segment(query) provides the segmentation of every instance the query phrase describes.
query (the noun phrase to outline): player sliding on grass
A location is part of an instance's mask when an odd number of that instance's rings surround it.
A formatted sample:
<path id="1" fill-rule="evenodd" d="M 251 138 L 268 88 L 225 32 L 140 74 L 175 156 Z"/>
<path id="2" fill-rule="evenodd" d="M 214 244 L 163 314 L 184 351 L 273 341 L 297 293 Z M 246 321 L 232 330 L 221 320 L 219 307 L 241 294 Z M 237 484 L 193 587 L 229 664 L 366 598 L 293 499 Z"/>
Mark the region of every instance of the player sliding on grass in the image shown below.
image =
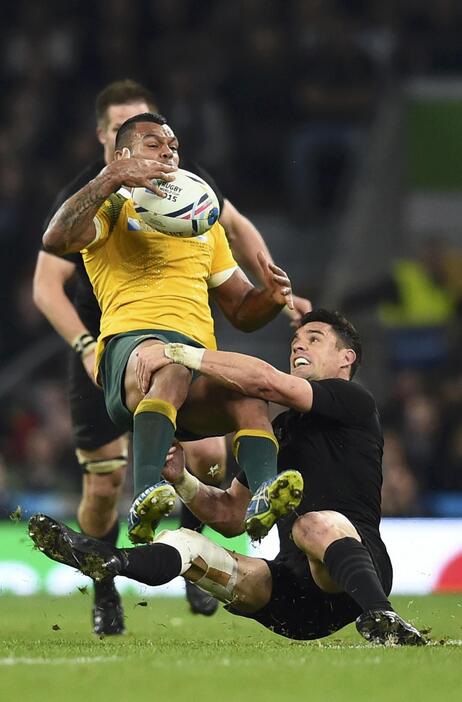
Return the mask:
<path id="1" fill-rule="evenodd" d="M 305 495 L 297 512 L 278 522 L 281 550 L 273 562 L 240 555 L 218 546 L 205 537 L 185 529 L 161 532 L 151 546 L 120 550 L 80 534 L 44 515 L 35 515 L 29 522 L 30 537 L 49 557 L 75 567 L 97 579 L 121 574 L 150 585 L 162 585 L 181 573 L 223 601 L 231 613 L 252 618 L 277 633 L 295 639 L 314 639 L 329 635 L 354 620 L 360 634 L 370 642 L 418 645 L 427 643 L 419 631 L 402 619 L 393 609 L 388 597 L 392 582 L 392 566 L 379 532 L 382 471 L 382 434 L 374 398 L 358 384 L 350 382 L 361 360 L 361 341 L 353 326 L 337 313 L 317 309 L 305 316 L 291 343 L 290 375 L 282 373 L 263 361 L 239 354 L 200 350 L 182 345 L 168 345 L 162 349 L 145 349 L 138 365 L 140 386 L 144 386 L 153 371 L 172 361 L 198 371 L 246 394 L 277 402 L 291 408 L 277 417 L 273 425 L 280 442 L 279 469 L 296 462 L 305 481 Z M 198 517 L 228 537 L 242 532 L 251 495 L 244 473 L 239 474 L 227 491 L 204 485 L 185 470 L 180 448 L 171 449 L 164 475 L 173 484 L 178 495 Z"/>
<path id="2" fill-rule="evenodd" d="M 182 341 L 197 347 L 216 348 L 209 296 L 213 297 L 233 325 L 244 331 L 252 331 L 274 318 L 285 305 L 293 307 L 290 281 L 284 271 L 261 257 L 262 275 L 267 287 L 257 290 L 238 267 L 231 253 L 223 228 L 217 222 L 201 239 L 172 237 L 150 229 L 135 210 L 133 201 L 116 193 L 122 185 L 129 187 L 143 186 L 158 191 L 151 179 L 174 180 L 179 161 L 177 138 L 162 116 L 146 113 L 128 119 L 118 130 L 115 147 L 115 159 L 92 180 L 62 205 L 52 219 L 43 237 L 44 249 L 59 255 L 80 250 L 102 312 L 101 329 L 96 355 L 97 372 L 104 390 L 108 414 L 121 430 L 133 430 L 134 476 L 135 498 L 129 513 L 129 536 L 133 543 L 150 542 L 159 519 L 172 509 L 175 496 L 174 488 L 160 479 L 166 456 L 175 434 L 183 441 L 234 432 L 234 449 L 237 461 L 246 473 L 254 497 L 246 519 L 246 528 L 252 538 L 262 538 L 278 517 L 294 508 L 301 499 L 302 481 L 299 473 L 292 469 L 277 479 L 277 442 L 272 432 L 265 402 L 228 391 L 203 377 L 193 381 L 190 370 L 177 365 L 162 369 L 152 377 L 148 387 L 141 390 L 137 382 L 138 357 L 144 350 L 169 342 Z"/>

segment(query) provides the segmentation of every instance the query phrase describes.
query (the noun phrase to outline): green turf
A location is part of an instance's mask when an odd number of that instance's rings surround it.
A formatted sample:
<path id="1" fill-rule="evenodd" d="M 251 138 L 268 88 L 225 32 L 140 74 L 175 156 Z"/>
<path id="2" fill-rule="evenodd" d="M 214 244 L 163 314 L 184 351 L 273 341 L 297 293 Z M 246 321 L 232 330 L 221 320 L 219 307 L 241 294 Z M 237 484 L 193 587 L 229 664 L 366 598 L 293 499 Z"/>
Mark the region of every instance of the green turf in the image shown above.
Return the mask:
<path id="1" fill-rule="evenodd" d="M 272 634 L 254 622 L 232 616 L 222 610 L 211 619 L 191 615 L 182 599 L 149 599 L 145 607 L 132 597 L 125 599 L 128 633 L 124 637 L 99 639 L 89 633 L 90 594 L 78 594 L 66 598 L 0 596 L 0 697 L 1 701 L 90 702 L 139 702 L 189 700 L 201 702 L 269 702 L 273 700 L 305 702 L 393 702 L 460 701 L 462 697 L 462 647 L 454 643 L 462 638 L 462 595 L 394 598 L 394 604 L 403 616 L 421 628 L 430 628 L 433 645 L 422 648 L 386 648 L 366 644 L 351 626 L 327 639 L 309 643 L 292 642 Z"/>

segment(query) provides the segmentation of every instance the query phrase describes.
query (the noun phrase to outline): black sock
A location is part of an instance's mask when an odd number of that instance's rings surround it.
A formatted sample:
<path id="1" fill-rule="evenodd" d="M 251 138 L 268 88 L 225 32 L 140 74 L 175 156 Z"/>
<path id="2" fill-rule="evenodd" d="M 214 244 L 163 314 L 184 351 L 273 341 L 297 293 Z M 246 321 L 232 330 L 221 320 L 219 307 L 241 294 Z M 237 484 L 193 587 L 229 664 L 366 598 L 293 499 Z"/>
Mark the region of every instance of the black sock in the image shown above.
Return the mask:
<path id="1" fill-rule="evenodd" d="M 380 582 L 369 552 L 362 543 L 351 537 L 347 537 L 334 541 L 325 551 L 324 562 L 329 574 L 335 582 L 359 604 L 363 611 L 372 609 L 393 610 Z"/>
<path id="2" fill-rule="evenodd" d="M 167 583 L 180 574 L 182 566 L 182 561 L 179 551 L 175 548 L 167 544 L 159 543 L 149 545 L 121 550 L 125 562 L 120 574 L 148 585 L 159 585 Z"/>
<path id="3" fill-rule="evenodd" d="M 192 513 L 185 504 L 181 503 L 181 507 L 180 526 L 201 533 L 203 526 L 203 522 Z"/>
<path id="4" fill-rule="evenodd" d="M 119 522 L 117 519 L 114 524 L 108 532 L 103 536 L 99 538 L 100 540 L 110 544 L 116 546 L 117 544 L 119 533 Z"/>
<path id="5" fill-rule="evenodd" d="M 119 534 L 119 529 L 120 527 L 118 519 L 117 519 L 109 531 L 105 535 L 98 537 L 97 536 L 98 540 L 103 541 L 112 545 L 116 546 Z M 92 536 L 85 531 L 81 526 L 78 521 L 78 524 L 80 531 L 88 536 Z M 97 538 L 93 537 L 91 538 Z"/>
<path id="6" fill-rule="evenodd" d="M 113 580 L 108 578 L 101 581 L 94 581 L 94 586 L 95 598 L 106 597 L 106 598 L 112 596 L 111 599 L 117 598 L 117 595 L 114 589 Z M 100 540 L 110 544 L 116 546 L 119 534 L 119 522 L 117 519 L 110 530 L 104 535 L 98 538 Z M 82 533 L 86 533 L 82 528 L 80 524 L 78 524 Z"/>

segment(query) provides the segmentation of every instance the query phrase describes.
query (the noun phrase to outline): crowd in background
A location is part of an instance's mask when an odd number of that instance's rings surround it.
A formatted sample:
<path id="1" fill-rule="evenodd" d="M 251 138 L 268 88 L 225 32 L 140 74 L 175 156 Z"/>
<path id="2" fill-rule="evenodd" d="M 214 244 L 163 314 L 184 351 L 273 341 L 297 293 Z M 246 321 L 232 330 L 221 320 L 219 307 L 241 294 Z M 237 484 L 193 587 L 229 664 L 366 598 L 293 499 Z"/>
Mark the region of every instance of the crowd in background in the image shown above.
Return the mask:
<path id="1" fill-rule="evenodd" d="M 41 2 L 18 0 L 2 5 L 2 40 L 0 44 L 0 79 L 3 97 L 0 118 L 0 505 L 5 515 L 23 491 L 66 493 L 79 490 L 80 475 L 73 453 L 64 381 L 66 357 L 62 346 L 50 359 L 7 392 L 1 392 L 16 358 L 53 333 L 32 302 L 31 282 L 44 219 L 58 191 L 98 153 L 92 105 L 97 93 L 107 82 L 129 76 L 149 87 L 189 153 L 211 171 L 226 195 L 245 211 L 288 212 L 303 236 L 303 220 L 315 221 L 333 211 L 341 216 L 358 153 L 382 97 L 390 87 L 411 76 L 462 74 L 462 4 L 456 0 L 243 0 L 136 0 Z M 451 334 L 443 356 L 428 363 L 390 364 L 389 394 L 381 407 L 386 433 L 384 502 L 385 514 L 405 515 L 450 513 L 450 495 L 462 491 L 462 377 L 458 355 L 460 344 L 460 307 L 457 291 L 452 309 L 442 327 Z M 444 505 L 436 500 L 436 494 L 448 498 Z"/>

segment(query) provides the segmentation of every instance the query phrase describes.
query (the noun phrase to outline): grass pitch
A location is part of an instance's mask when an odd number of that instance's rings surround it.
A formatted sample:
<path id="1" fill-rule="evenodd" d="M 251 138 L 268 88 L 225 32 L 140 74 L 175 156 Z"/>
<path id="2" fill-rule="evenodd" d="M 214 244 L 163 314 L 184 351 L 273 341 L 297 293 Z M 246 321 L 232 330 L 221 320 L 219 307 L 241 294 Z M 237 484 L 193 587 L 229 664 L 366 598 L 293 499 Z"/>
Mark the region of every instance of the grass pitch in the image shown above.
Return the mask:
<path id="1" fill-rule="evenodd" d="M 38 702 L 138 702 L 190 700 L 201 702 L 269 702 L 276 700 L 283 702 L 383 702 L 428 702 L 440 699 L 449 702 L 462 701 L 462 595 L 439 595 L 423 597 L 395 597 L 393 602 L 398 611 L 418 627 L 431 630 L 432 645 L 420 648 L 387 648 L 366 644 L 351 626 L 324 640 L 310 643 L 293 642 L 272 634 L 256 623 L 230 615 L 221 609 L 212 619 L 190 614 L 186 602 L 180 598 L 125 599 L 128 632 L 124 637 L 98 639 L 90 633 L 89 617 L 91 594 L 79 594 L 56 598 L 48 596 L 26 597 L 0 596 L 0 697 L 1 701 Z"/>

